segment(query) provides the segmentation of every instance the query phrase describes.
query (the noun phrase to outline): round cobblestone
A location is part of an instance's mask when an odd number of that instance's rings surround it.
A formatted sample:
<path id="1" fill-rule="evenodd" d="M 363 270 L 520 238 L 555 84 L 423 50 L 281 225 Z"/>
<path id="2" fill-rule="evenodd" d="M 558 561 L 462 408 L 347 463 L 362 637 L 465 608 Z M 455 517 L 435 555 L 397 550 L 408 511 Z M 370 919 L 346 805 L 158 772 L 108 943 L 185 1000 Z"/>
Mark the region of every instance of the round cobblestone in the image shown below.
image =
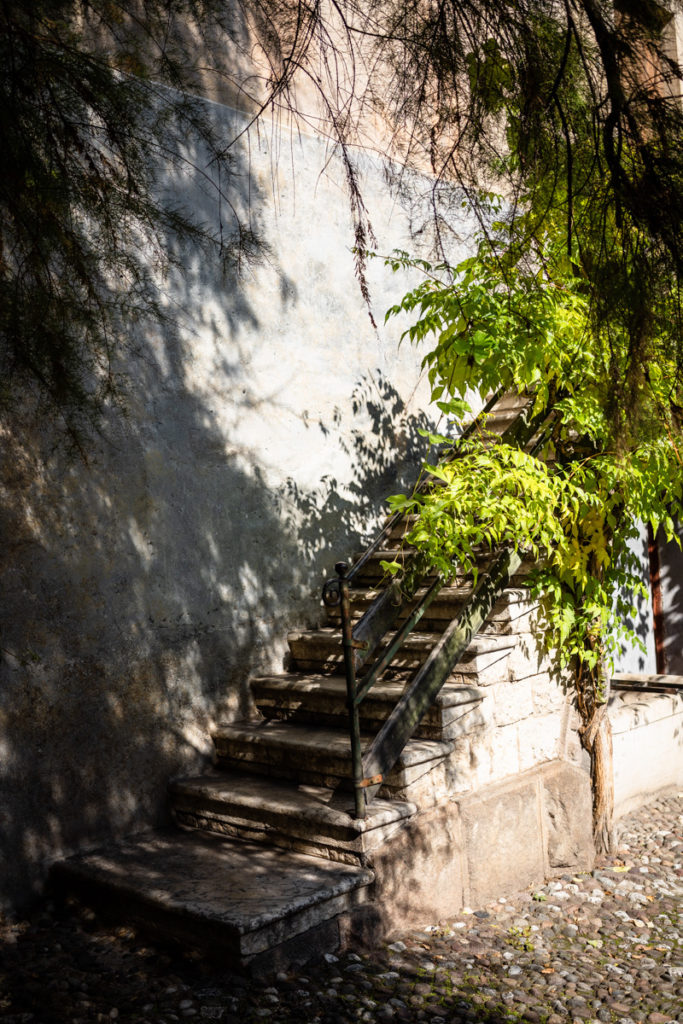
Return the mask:
<path id="1" fill-rule="evenodd" d="M 117 1020 L 142 1024 L 168 1024 L 193 1019 L 235 1024 L 266 1021 L 270 1024 L 338 1024 L 416 1022 L 445 1024 L 683 1024 L 683 948 L 681 942 L 681 912 L 683 892 L 683 794 L 656 801 L 620 822 L 617 853 L 590 873 L 562 875 L 544 885 L 446 920 L 398 936 L 380 949 L 329 954 L 303 972 L 283 972 L 259 982 L 221 971 L 198 954 L 156 948 L 129 928 L 104 928 L 90 911 L 77 905 L 59 915 L 48 907 L 25 922 L 0 920 L 0 1019 L 8 1024 L 96 1024 Z"/>

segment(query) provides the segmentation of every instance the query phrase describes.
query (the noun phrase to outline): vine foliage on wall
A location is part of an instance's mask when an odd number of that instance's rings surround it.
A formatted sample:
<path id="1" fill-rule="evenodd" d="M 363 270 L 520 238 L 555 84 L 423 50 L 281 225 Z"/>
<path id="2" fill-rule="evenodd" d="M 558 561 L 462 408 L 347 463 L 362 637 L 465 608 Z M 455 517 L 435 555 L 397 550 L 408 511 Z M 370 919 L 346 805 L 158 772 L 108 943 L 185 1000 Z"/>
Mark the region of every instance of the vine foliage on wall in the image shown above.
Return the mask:
<path id="1" fill-rule="evenodd" d="M 637 596 L 647 596 L 629 541 L 638 535 L 638 522 L 648 522 L 672 539 L 683 496 L 680 374 L 670 335 L 677 325 L 676 298 L 663 292 L 650 327 L 646 361 L 635 357 L 628 328 L 602 316 L 591 300 L 590 271 L 568 256 L 564 237 L 549 228 L 539 236 L 528 231 L 528 219 L 508 216 L 502 199 L 488 196 L 489 226 L 479 237 L 476 253 L 456 266 L 433 264 L 396 252 L 387 262 L 395 269 L 415 268 L 423 280 L 387 313 L 387 318 L 406 313 L 415 321 L 402 335 L 412 343 L 430 345 L 423 359 L 434 403 L 452 427 L 472 412 L 469 403 L 501 388 L 531 397 L 532 412 L 553 411 L 553 427 L 543 449 L 531 455 L 485 430 L 461 443 L 443 434 L 431 434 L 444 456 L 424 466 L 436 483 L 429 489 L 391 497 L 391 507 L 416 517 L 407 538 L 427 563 L 448 578 L 459 568 L 476 573 L 480 552 L 508 545 L 527 552 L 534 565 L 528 584 L 543 601 L 547 643 L 573 671 L 584 745 L 591 755 L 594 784 L 596 838 L 602 848 L 610 846 L 609 727 L 605 714 L 612 657 L 625 637 L 642 646 L 642 642 L 625 624 Z M 629 409 L 614 409 L 620 381 L 628 381 Z"/>

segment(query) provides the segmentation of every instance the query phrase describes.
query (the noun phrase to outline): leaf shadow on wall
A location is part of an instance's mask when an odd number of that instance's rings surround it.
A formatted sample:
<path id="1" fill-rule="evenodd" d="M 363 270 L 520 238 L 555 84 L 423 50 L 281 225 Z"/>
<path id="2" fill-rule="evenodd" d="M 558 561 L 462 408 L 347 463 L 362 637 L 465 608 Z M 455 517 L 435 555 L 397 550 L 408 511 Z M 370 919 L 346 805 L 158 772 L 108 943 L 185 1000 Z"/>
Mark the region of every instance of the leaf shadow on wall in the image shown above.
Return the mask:
<path id="1" fill-rule="evenodd" d="M 615 619 L 620 616 L 624 624 L 632 631 L 643 646 L 642 648 L 627 639 L 620 640 L 614 655 L 616 671 L 623 671 L 645 673 L 656 671 L 655 662 L 653 612 L 647 534 L 642 527 L 640 534 L 628 543 L 627 555 L 629 568 L 640 580 L 647 591 L 647 595 L 634 593 L 630 591 L 620 594 L 614 608 Z M 636 614 L 630 614 L 634 608 Z"/>
<path id="2" fill-rule="evenodd" d="M 252 399 L 227 337 L 258 326 L 260 318 L 238 276 L 187 247 L 178 254 L 184 266 L 159 285 L 159 301 L 172 301 L 179 314 L 161 329 L 140 325 L 135 342 L 121 348 L 115 370 L 127 380 L 127 408 L 109 410 L 84 462 L 69 458 L 40 421 L 40 408 L 30 394 L 1 425 L 4 455 L 0 468 L 0 587 L 3 593 L 0 634 L 0 906 L 32 899 L 39 890 L 49 861 L 65 853 L 166 822 L 165 791 L 169 776 L 204 766 L 211 752 L 210 731 L 217 718 L 243 716 L 251 710 L 246 680 L 253 667 L 272 657 L 272 635 L 284 631 L 290 587 L 274 563 L 273 549 L 286 564 L 297 557 L 297 537 L 282 524 L 255 455 L 232 449 L 219 411 L 192 377 L 198 336 L 213 354 L 212 372 L 220 378 L 236 419 Z M 198 220 L 215 222 L 216 198 L 202 176 L 160 169 L 159 189 L 173 194 L 174 203 L 192 205 Z M 234 157 L 231 196 L 238 213 L 256 222 L 266 198 L 251 177 L 248 158 Z M 292 294 L 287 274 L 270 260 L 285 292 Z M 200 169 L 202 152 L 189 154 Z M 164 241 L 170 250 L 179 243 L 171 236 Z"/>
<path id="3" fill-rule="evenodd" d="M 683 554 L 675 540 L 667 543 L 661 530 L 657 537 L 659 552 L 662 599 L 664 622 L 662 641 L 666 673 L 683 675 L 683 647 L 681 640 L 683 633 Z M 683 539 L 683 527 L 679 524 L 677 528 L 678 536 Z"/>
<path id="4" fill-rule="evenodd" d="M 167 822 L 165 792 L 169 777 L 204 768 L 211 755 L 210 729 L 219 720 L 233 720 L 251 712 L 248 675 L 281 659 L 286 628 L 317 612 L 319 577 L 365 533 L 368 517 L 377 519 L 379 500 L 404 485 L 400 469 L 420 451 L 423 414 L 408 414 L 391 384 L 379 375 L 361 381 L 349 408 L 320 430 L 355 459 L 351 485 L 327 477 L 316 494 L 306 494 L 293 482 L 276 494 L 256 448 L 239 443 L 239 420 L 264 404 L 245 371 L 250 340 L 262 325 L 258 306 L 234 270 L 225 273 L 196 250 L 178 247 L 178 265 L 160 286 L 159 301 L 169 301 L 178 314 L 162 330 L 143 324 L 115 367 L 128 382 L 127 408 L 110 410 L 84 464 L 67 458 L 41 423 L 30 397 L 1 427 L 5 454 L 0 470 L 0 583 L 4 599 L 0 616 L 0 852 L 5 869 L 0 880 L 0 905 L 30 900 L 40 891 L 49 860 Z M 209 224 L 216 222 L 216 198 L 204 180 L 160 171 L 158 186 Z M 230 195 L 236 209 L 256 227 L 267 198 L 237 153 Z M 269 273 L 276 275 L 283 307 L 298 303 L 295 285 L 270 252 Z M 346 414 L 365 419 L 362 428 L 337 431 Z M 203 155 L 189 151 L 190 161 L 201 167 Z"/>
<path id="5" fill-rule="evenodd" d="M 354 467 L 350 482 L 343 484 L 334 476 L 324 475 L 315 491 L 304 491 L 293 478 L 289 478 L 277 497 L 283 517 L 297 533 L 302 555 L 310 564 L 314 573 L 316 560 L 324 573 L 331 576 L 336 560 L 352 560 L 353 556 L 379 530 L 388 495 L 411 490 L 428 449 L 421 431 L 432 426 L 424 411 L 410 411 L 397 389 L 379 369 L 362 375 L 351 395 L 347 409 L 335 408 L 331 424 L 319 421 L 316 428 L 334 441 L 349 459 Z M 348 427 L 349 420 L 360 425 Z"/>

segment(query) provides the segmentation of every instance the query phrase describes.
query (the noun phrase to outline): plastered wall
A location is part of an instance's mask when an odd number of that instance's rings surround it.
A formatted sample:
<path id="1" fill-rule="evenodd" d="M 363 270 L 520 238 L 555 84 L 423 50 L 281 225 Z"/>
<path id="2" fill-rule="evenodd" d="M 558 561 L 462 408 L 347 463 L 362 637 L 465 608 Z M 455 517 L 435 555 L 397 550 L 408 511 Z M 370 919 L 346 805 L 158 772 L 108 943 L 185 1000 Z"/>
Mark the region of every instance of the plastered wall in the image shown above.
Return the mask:
<path id="1" fill-rule="evenodd" d="M 149 325 L 138 331 L 138 349 L 117 368 L 127 377 L 127 409 L 110 411 L 85 460 L 65 458 L 47 429 L 28 425 L 23 401 L 2 436 L 0 582 L 0 907 L 23 902 L 37 892 L 52 858 L 166 821 L 166 780 L 207 763 L 212 723 L 249 713 L 247 678 L 252 671 L 282 666 L 287 628 L 316 620 L 320 585 L 338 558 L 351 555 L 376 521 L 382 499 L 411 480 L 422 443 L 417 429 L 426 425 L 426 387 L 420 377 L 420 353 L 397 345 L 400 323 L 373 329 L 354 274 L 353 235 L 342 165 L 319 138 L 278 133 L 267 125 L 245 136 L 236 151 L 230 199 L 268 244 L 262 263 L 239 279 L 188 248 L 162 287 L 176 324 L 161 331 Z M 380 163 L 367 157 L 358 167 L 380 251 L 411 246 L 411 234 L 420 229 L 419 201 L 403 207 L 388 195 Z M 160 166 L 159 190 L 213 224 L 230 213 L 218 205 L 206 159 L 188 140 L 186 169 L 173 175 Z M 394 276 L 377 261 L 368 271 L 377 323 L 412 282 L 406 275 Z M 206 108 L 228 139 L 244 126 L 244 116 L 208 102 Z"/>

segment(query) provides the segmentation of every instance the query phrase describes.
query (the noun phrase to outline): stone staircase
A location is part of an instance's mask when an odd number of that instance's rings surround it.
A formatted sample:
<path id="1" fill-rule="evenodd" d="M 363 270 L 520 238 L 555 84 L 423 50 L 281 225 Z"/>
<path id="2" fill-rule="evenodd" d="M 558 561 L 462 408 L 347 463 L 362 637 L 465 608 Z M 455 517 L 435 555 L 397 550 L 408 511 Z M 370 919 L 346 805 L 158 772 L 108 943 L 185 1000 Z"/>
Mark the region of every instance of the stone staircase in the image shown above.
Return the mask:
<path id="1" fill-rule="evenodd" d="M 473 792 L 472 761 L 477 741 L 502 725 L 495 721 L 497 703 L 488 699 L 498 687 L 523 680 L 547 676 L 530 644 L 534 607 L 518 576 L 498 600 L 483 630 L 476 636 L 371 801 L 364 819 L 354 817 L 350 744 L 338 609 L 328 610 L 325 623 L 318 629 L 293 631 L 288 637 L 291 661 L 288 672 L 251 679 L 251 690 L 258 718 L 223 725 L 214 732 L 215 764 L 211 773 L 170 783 L 170 801 L 177 832 L 147 835 L 117 847 L 72 858 L 54 867 L 54 885 L 130 917 L 166 936 L 202 944 L 239 968 L 266 969 L 304 960 L 345 943 L 352 936 L 374 937 L 396 926 L 453 914 L 466 900 L 486 895 L 468 882 L 467 814 L 457 796 Z M 449 623 L 458 615 L 473 586 L 462 576 L 443 590 L 360 709 L 363 746 L 370 742 Z M 374 600 L 381 585 L 380 559 L 402 557 L 405 552 L 391 546 L 368 558 L 350 593 L 354 617 L 359 618 Z M 545 853 L 530 868 L 535 879 L 553 869 Z M 406 525 L 398 523 L 388 542 L 399 546 Z M 536 803 L 544 801 L 538 780 L 529 778 Z M 509 408 L 501 409 L 504 425 L 513 415 Z M 546 848 L 548 828 L 541 827 Z"/>

